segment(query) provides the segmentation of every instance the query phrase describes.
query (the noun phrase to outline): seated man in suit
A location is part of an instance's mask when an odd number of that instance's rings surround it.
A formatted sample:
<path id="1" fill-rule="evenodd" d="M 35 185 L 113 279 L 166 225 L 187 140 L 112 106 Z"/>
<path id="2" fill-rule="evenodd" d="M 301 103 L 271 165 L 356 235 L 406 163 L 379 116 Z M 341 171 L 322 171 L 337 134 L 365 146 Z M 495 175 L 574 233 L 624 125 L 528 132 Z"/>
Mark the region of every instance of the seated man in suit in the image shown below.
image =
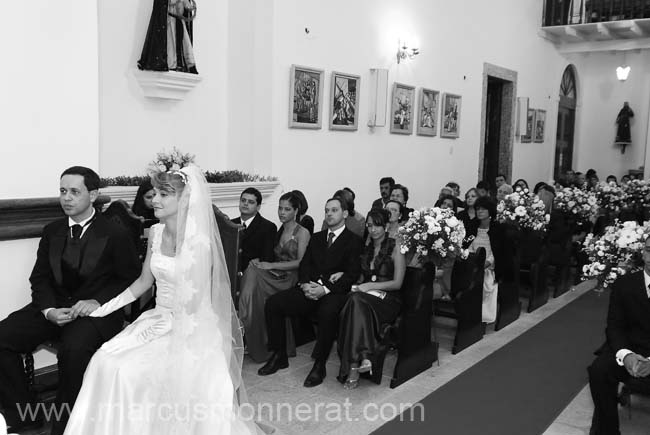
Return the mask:
<path id="1" fill-rule="evenodd" d="M 618 384 L 630 377 L 644 378 L 650 383 L 650 236 L 645 241 L 643 256 L 644 271 L 622 276 L 612 286 L 607 320 L 606 335 L 607 340 L 599 355 L 588 369 L 590 387 L 594 405 L 594 411 L 590 435 L 620 435 L 618 412 Z"/>
<path id="2" fill-rule="evenodd" d="M 19 411 L 36 400 L 29 389 L 20 354 L 31 352 L 44 341 L 59 339 L 62 343 L 57 355 L 59 384 L 56 401 L 57 408 L 63 411 L 60 419 L 54 422 L 52 434 L 63 434 L 68 415 L 75 402 L 87 364 L 97 349 L 121 330 L 124 319 L 122 310 L 104 318 L 86 317 L 90 312 L 119 294 L 139 275 L 141 267 L 134 244 L 126 231 L 109 221 L 94 209 L 93 203 L 98 196 L 99 177 L 92 169 L 76 166 L 64 171 L 60 179 L 60 203 L 66 216 L 45 226 L 38 250 L 36 262 L 31 275 L 32 302 L 0 322 L 0 398 L 5 419 L 14 430 L 39 424 L 40 418 L 33 419 L 29 414 L 22 420 Z"/>
<path id="3" fill-rule="evenodd" d="M 288 367 L 286 344 L 285 317 L 290 316 L 307 316 L 315 312 L 318 318 L 318 333 L 314 351 L 315 363 L 304 383 L 307 388 L 321 384 L 326 374 L 325 365 L 339 328 L 339 313 L 346 301 L 352 285 L 360 275 L 360 257 L 362 245 L 361 239 L 345 227 L 345 220 L 348 214 L 346 202 L 337 196 L 328 200 L 325 206 L 325 212 L 328 229 L 314 234 L 309 242 L 299 267 L 299 279 L 297 287 L 277 293 L 266 301 L 265 312 L 268 329 L 268 347 L 272 354 L 266 364 L 257 372 L 261 375 L 271 375 L 279 369 Z M 334 284 L 330 280 L 330 275 L 340 271 L 344 273 Z"/>
<path id="4" fill-rule="evenodd" d="M 390 199 L 390 193 L 392 188 L 395 184 L 395 180 L 391 177 L 384 177 L 380 179 L 379 185 L 380 193 L 380 198 L 376 199 L 372 204 L 371 210 L 372 209 L 378 208 L 382 209 L 386 207 L 385 206 Z"/>
<path id="5" fill-rule="evenodd" d="M 262 202 L 262 195 L 256 188 L 248 187 L 241 193 L 239 206 L 240 216 L 231 221 L 244 227 L 241 243 L 239 269 L 241 273 L 245 270 L 252 259 L 258 259 L 261 261 L 270 262 L 274 261 L 274 247 L 277 228 L 275 224 L 264 218 L 259 213 Z"/>

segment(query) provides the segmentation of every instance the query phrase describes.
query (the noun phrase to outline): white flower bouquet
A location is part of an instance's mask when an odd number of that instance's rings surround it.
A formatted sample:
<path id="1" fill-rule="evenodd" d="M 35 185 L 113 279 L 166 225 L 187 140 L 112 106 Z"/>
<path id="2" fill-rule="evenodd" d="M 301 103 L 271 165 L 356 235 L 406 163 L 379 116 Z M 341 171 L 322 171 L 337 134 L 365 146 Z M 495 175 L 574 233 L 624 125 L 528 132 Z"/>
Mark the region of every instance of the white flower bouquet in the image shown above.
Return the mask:
<path id="1" fill-rule="evenodd" d="M 515 192 L 506 196 L 497 206 L 497 219 L 500 223 L 513 224 L 518 227 L 524 229 L 529 229 L 535 231 L 544 231 L 551 216 L 545 213 L 545 205 L 538 197 L 527 189 L 518 188 Z"/>
<path id="2" fill-rule="evenodd" d="M 625 194 L 625 200 L 622 205 L 624 207 L 633 209 L 639 207 L 650 205 L 650 180 L 637 180 L 635 179 L 626 184 L 622 189 Z"/>
<path id="3" fill-rule="evenodd" d="M 650 230 L 650 220 L 642 226 L 633 221 L 620 222 L 617 220 L 614 225 L 606 227 L 605 232 L 601 237 L 595 237 L 592 233 L 588 234 L 583 244 L 583 251 L 589 256 L 589 263 L 583 266 L 583 280 L 596 278 L 599 283 L 598 287 L 608 287 L 619 277 L 633 271 L 640 270 L 643 266 L 642 257 L 646 239 Z"/>
<path id="4" fill-rule="evenodd" d="M 411 212 L 408 221 L 399 228 L 400 244 L 400 250 L 404 254 L 410 251 L 423 257 L 428 257 L 438 265 L 447 258 L 456 257 L 467 258 L 468 250 L 462 247 L 465 231 L 463 223 L 454 216 L 454 212 L 449 209 L 436 208 L 425 208 Z"/>
<path id="5" fill-rule="evenodd" d="M 607 183 L 601 182 L 596 185 L 594 191 L 596 195 L 598 203 L 600 207 L 610 211 L 618 212 L 625 201 L 627 196 L 623 189 L 613 182 Z"/>
<path id="6" fill-rule="evenodd" d="M 595 193 L 577 188 L 573 188 L 565 187 L 557 191 L 554 201 L 554 209 L 561 211 L 568 219 L 574 219 L 579 223 L 586 223 L 597 215 L 598 211 L 598 202 Z"/>

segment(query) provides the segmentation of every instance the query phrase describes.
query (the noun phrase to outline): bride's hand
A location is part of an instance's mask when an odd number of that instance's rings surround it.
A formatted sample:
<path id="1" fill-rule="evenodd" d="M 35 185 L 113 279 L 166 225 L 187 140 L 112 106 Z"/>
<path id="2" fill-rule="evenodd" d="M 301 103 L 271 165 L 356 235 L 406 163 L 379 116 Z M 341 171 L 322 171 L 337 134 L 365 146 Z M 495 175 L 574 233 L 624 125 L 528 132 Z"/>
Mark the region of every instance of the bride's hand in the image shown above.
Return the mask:
<path id="1" fill-rule="evenodd" d="M 329 282 L 333 284 L 334 283 L 340 279 L 343 275 L 343 272 L 337 272 L 332 274 L 331 274 L 329 278 Z"/>

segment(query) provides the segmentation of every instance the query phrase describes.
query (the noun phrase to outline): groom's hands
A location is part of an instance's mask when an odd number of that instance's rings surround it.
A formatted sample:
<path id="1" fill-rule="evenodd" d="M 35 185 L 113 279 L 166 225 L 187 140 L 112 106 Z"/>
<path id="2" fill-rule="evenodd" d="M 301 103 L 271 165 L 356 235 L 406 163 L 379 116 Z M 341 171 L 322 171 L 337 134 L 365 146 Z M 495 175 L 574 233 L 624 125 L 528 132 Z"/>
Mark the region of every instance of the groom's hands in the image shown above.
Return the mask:
<path id="1" fill-rule="evenodd" d="M 68 323 L 69 323 L 75 319 L 72 315 L 72 308 L 53 308 L 48 311 L 46 316 L 47 320 L 48 320 L 58 326 L 63 326 Z"/>
<path id="2" fill-rule="evenodd" d="M 301 284 L 301 288 L 304 294 L 308 299 L 317 300 L 324 296 L 326 292 L 323 286 L 316 282 L 310 281 L 309 283 L 305 283 Z"/>
<path id="3" fill-rule="evenodd" d="M 71 307 L 73 319 L 79 316 L 87 316 L 95 310 L 100 307 L 99 301 L 94 300 L 81 300 Z"/>

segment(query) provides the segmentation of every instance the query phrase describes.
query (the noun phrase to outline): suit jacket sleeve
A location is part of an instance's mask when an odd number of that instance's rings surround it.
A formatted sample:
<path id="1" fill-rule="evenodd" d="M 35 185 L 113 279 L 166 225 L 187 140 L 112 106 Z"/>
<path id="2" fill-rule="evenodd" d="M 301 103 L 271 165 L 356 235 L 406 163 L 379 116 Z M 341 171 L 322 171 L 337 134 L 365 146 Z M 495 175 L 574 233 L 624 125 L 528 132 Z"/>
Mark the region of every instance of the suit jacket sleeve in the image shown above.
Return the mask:
<path id="1" fill-rule="evenodd" d="M 277 228 L 275 224 L 267 220 L 263 236 L 261 253 L 262 253 L 260 260 L 268 262 L 272 262 L 275 260 L 274 251 L 274 247 L 277 230 Z"/>
<path id="2" fill-rule="evenodd" d="M 298 282 L 301 283 L 309 282 L 311 279 L 311 274 L 313 267 L 312 261 L 314 241 L 319 236 L 315 235 L 315 236 L 310 238 L 306 249 L 302 259 L 299 265 L 299 278 Z"/>
<path id="3" fill-rule="evenodd" d="M 114 266 L 114 271 L 115 277 L 111 285 L 107 285 L 97 293 L 95 298 L 100 304 L 104 304 L 119 294 L 129 286 L 139 276 L 141 269 L 141 263 L 138 257 L 135 245 L 126 232 L 120 230 L 111 235 L 112 240 L 110 253 Z"/>
<path id="4" fill-rule="evenodd" d="M 626 331 L 627 324 L 623 301 L 623 292 L 627 290 L 622 284 L 631 280 L 624 279 L 616 281 L 612 287 L 607 319 L 606 335 L 608 343 L 613 351 L 616 352 L 621 349 L 629 348 L 629 343 Z"/>
<path id="5" fill-rule="evenodd" d="M 49 256 L 50 246 L 49 239 L 51 231 L 45 227 L 37 252 L 36 262 L 29 279 L 31 284 L 32 294 L 32 302 L 41 310 L 57 307 L 55 291 L 51 284 L 55 281 L 49 262 Z"/>
<path id="6" fill-rule="evenodd" d="M 333 284 L 327 282 L 327 288 L 331 290 L 332 292 L 341 294 L 349 292 L 352 286 L 359 278 L 361 271 L 360 259 L 362 247 L 362 241 L 358 236 L 350 234 L 351 239 L 343 254 L 343 259 L 341 263 L 343 266 L 343 276 Z"/>

